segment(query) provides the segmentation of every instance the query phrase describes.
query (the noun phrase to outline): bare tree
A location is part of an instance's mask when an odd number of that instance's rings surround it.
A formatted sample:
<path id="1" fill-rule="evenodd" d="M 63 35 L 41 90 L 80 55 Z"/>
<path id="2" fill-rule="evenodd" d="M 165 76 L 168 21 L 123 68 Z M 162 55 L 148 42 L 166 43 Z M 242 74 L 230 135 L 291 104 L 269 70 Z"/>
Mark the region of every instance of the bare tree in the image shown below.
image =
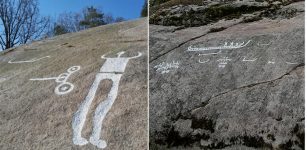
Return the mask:
<path id="1" fill-rule="evenodd" d="M 80 27 L 80 22 L 83 18 L 83 17 L 80 13 L 76 13 L 68 12 L 70 13 L 65 12 L 65 13 L 60 14 L 57 20 L 57 23 L 56 24 L 61 26 L 65 28 L 68 32 L 77 32 L 83 29 L 84 29 L 81 25 Z"/>
<path id="2" fill-rule="evenodd" d="M 0 25 L 2 25 L 0 28 L 0 42 L 2 49 L 6 49 L 16 46 L 14 45 L 24 44 L 38 38 L 43 35 L 47 28 L 49 24 L 49 18 L 45 17 L 40 17 L 39 13 L 38 4 L 37 0 L 0 0 Z"/>

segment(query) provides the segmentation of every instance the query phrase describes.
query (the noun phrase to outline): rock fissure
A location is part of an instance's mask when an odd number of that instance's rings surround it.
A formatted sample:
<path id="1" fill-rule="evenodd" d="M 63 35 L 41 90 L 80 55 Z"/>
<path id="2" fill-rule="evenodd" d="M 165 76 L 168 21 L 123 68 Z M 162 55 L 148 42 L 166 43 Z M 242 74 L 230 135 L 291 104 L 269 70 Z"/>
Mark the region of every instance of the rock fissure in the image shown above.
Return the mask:
<path id="1" fill-rule="evenodd" d="M 191 41 L 198 39 L 211 33 L 218 32 L 225 30 L 236 25 L 240 23 L 241 22 L 237 23 L 236 23 L 227 27 L 212 28 L 207 32 L 201 35 L 197 36 L 196 36 L 185 41 L 180 43 L 175 47 L 163 53 L 158 55 L 154 58 L 149 61 L 149 63 L 151 63 L 164 55 L 165 55 L 174 50 Z"/>
<path id="2" fill-rule="evenodd" d="M 274 82 L 281 79 L 287 75 L 301 67 L 304 67 L 305 64 L 303 63 L 302 63 L 298 64 L 298 65 L 294 67 L 289 71 L 277 78 L 272 80 L 259 82 L 257 83 L 255 83 L 243 86 L 230 90 L 223 92 L 213 96 L 208 99 L 206 105 L 213 99 L 226 94 L 239 90 L 246 88 L 250 88 L 255 86 L 265 84 Z M 200 106 L 196 108 L 195 108 L 191 111 L 198 109 L 202 107 L 204 107 L 202 103 L 202 106 Z"/>

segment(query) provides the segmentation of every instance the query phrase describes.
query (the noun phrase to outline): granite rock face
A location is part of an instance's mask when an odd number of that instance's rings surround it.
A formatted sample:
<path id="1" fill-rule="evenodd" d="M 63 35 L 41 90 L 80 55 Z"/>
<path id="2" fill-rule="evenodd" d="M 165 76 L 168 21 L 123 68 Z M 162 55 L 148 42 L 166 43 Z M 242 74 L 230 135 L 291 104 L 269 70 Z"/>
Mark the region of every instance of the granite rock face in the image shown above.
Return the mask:
<path id="1" fill-rule="evenodd" d="M 146 18 L 138 20 L 107 25 L 89 29 L 76 33 L 67 34 L 21 46 L 0 53 L 0 150 L 21 149 L 61 150 L 68 149 L 101 149 L 91 143 L 81 146 L 73 144 L 73 132 L 72 123 L 74 115 L 88 94 L 93 83 L 102 65 L 107 61 L 101 58 L 102 54 L 109 58 L 117 57 L 117 53 L 121 51 L 126 52 L 119 57 L 132 57 L 137 55 L 141 52 L 142 56 L 129 60 L 119 82 L 118 91 L 115 101 L 105 117 L 101 126 L 102 130 L 100 137 L 106 142 L 107 146 L 105 149 L 113 150 L 132 149 L 146 149 L 148 144 L 148 113 L 147 60 L 148 55 L 147 50 L 147 42 L 148 22 Z M 112 81 L 108 79 L 100 82 L 95 96 L 90 106 L 82 132 L 82 137 L 89 141 L 92 130 L 94 113 L 99 103 L 104 102 L 112 86 Z M 28 79 L 39 78 L 57 77 L 61 74 L 65 78 L 65 72 L 72 66 L 80 66 L 80 70 L 73 72 L 66 81 L 74 85 L 73 90 L 66 94 L 58 95 L 53 91 L 62 82 L 56 82 L 52 79 L 43 81 L 32 81 Z M 23 63 L 7 63 L 10 61 L 15 62 L 40 59 L 38 61 Z"/>
<path id="2" fill-rule="evenodd" d="M 217 22 L 222 19 L 230 20 L 232 19 L 239 18 L 245 15 L 252 15 L 254 16 L 252 20 L 258 20 L 264 17 L 274 19 L 282 17 L 283 18 L 288 18 L 292 17 L 297 13 L 297 9 L 286 8 L 292 1 L 278 1 L 274 0 L 270 1 L 255 1 L 251 0 L 235 1 L 212 1 L 206 1 L 201 5 L 177 5 L 165 8 L 162 6 L 158 9 L 151 13 L 150 18 L 150 23 L 156 25 L 171 26 L 194 27 L 206 25 Z"/>
<path id="3" fill-rule="evenodd" d="M 150 119 L 150 149 L 288 149 L 304 149 L 304 35 L 304 12 L 302 8 L 305 2 L 297 2 L 289 5 L 284 9 L 293 9 L 297 10 L 291 17 L 287 18 L 275 16 L 275 18 L 267 17 L 251 22 L 244 22 L 243 16 L 237 19 L 223 20 L 204 26 L 185 28 L 170 26 L 150 25 L 150 102 L 150 109 L 149 113 Z M 163 69 L 168 71 L 161 72 L 157 69 Z"/>

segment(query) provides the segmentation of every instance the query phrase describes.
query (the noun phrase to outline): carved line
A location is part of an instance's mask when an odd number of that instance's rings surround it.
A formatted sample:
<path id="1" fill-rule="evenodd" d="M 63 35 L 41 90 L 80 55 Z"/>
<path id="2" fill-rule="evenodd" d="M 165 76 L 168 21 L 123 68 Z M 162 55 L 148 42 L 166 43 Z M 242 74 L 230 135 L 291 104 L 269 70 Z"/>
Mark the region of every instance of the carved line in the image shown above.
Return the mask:
<path id="1" fill-rule="evenodd" d="M 234 42 L 231 42 L 229 46 L 227 42 L 225 42 L 224 46 L 211 47 L 197 48 L 192 48 L 192 46 L 189 46 L 187 51 L 204 51 L 213 50 L 232 49 L 236 49 L 241 48 L 247 46 L 250 42 L 251 41 L 250 39 L 247 43 L 243 42 L 239 44 L 240 43 L 235 43 L 234 45 Z"/>
<path id="2" fill-rule="evenodd" d="M 17 63 L 29 63 L 38 61 L 45 58 L 50 58 L 50 56 L 44 56 L 46 57 L 37 58 L 39 59 L 34 58 L 30 60 L 22 61 L 17 61 L 13 62 L 11 59 L 8 63 L 12 64 Z"/>

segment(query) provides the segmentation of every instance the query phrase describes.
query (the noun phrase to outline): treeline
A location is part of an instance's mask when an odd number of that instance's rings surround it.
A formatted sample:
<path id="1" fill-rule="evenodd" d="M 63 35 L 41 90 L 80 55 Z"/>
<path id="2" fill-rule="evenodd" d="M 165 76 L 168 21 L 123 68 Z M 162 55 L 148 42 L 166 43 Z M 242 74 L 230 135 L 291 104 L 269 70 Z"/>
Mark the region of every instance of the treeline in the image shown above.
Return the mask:
<path id="1" fill-rule="evenodd" d="M 72 32 L 78 32 L 78 31 L 98 26 L 113 23 L 125 21 L 125 18 L 121 17 L 117 17 L 115 18 L 110 14 L 106 14 L 104 13 L 100 10 L 92 6 L 85 8 L 82 13 L 73 13 L 71 12 L 67 13 L 63 13 L 59 15 L 56 22 L 52 25 L 52 29 L 49 33 L 50 35 L 48 36 L 54 36 Z"/>
<path id="2" fill-rule="evenodd" d="M 86 29 L 102 25 L 124 21 L 126 19 L 122 17 L 113 17 L 112 14 L 107 14 L 103 12 L 99 9 L 92 6 L 84 8 L 83 11 L 78 13 L 68 12 L 60 14 L 53 22 L 50 17 L 41 16 L 38 6 L 38 0 L 1 0 L 0 3 L 0 50 L 8 49 L 15 46 L 32 42 L 32 41 L 44 38 L 50 37 L 67 33 L 75 32 Z M 144 0 L 144 4 L 140 14 L 141 17 L 146 17 L 148 13 L 147 10 L 147 0 Z"/>

